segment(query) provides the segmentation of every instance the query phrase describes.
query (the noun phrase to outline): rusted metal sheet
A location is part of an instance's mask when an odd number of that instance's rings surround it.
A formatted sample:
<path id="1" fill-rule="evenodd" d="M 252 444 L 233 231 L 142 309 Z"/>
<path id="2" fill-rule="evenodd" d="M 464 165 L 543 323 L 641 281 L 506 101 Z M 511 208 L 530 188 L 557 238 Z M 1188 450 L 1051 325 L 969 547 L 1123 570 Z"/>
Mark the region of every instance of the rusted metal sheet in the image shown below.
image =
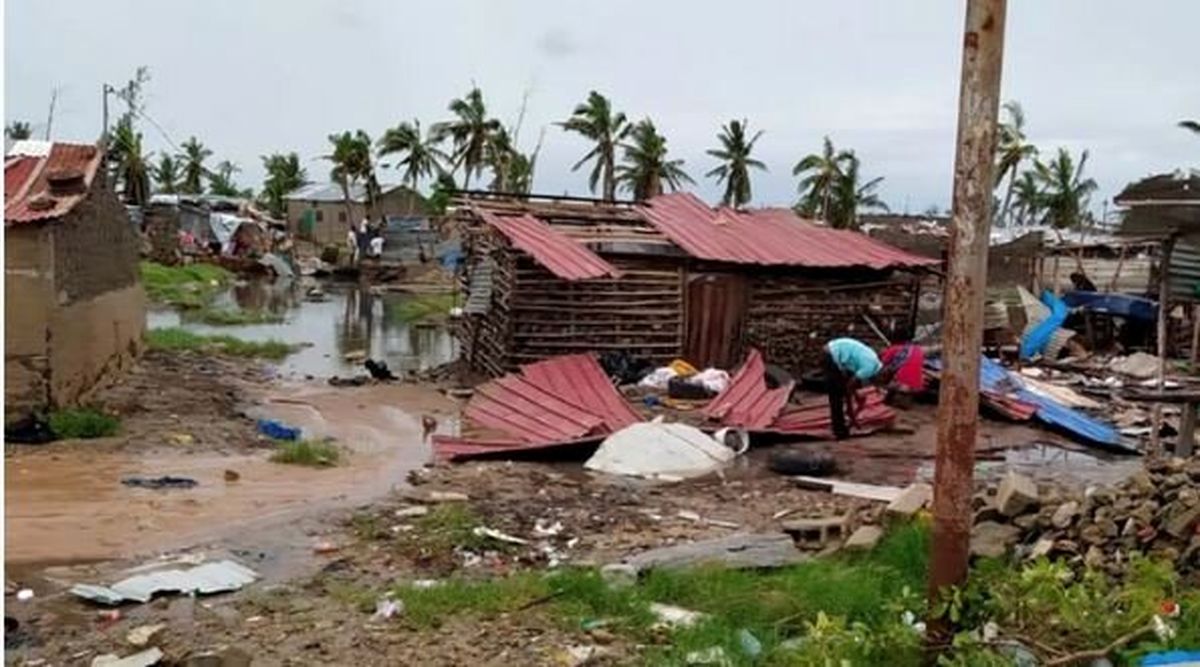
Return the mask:
<path id="1" fill-rule="evenodd" d="M 541 442 L 573 439 L 597 432 L 605 425 L 602 419 L 589 411 L 567 402 L 518 375 L 509 375 L 479 386 L 463 414 L 478 425 L 497 429 L 528 442 Z"/>
<path id="2" fill-rule="evenodd" d="M 1006 0 L 968 0 L 965 20 L 948 265 L 945 286 L 945 317 L 942 331 L 943 361 L 939 402 L 934 484 L 932 554 L 929 583 L 930 609 L 938 607 L 946 591 L 963 583 L 967 575 L 972 509 L 974 454 L 977 432 L 983 307 L 986 285 L 990 222 L 1006 9 Z M 948 640 L 952 630 L 945 615 L 931 616 L 927 640 L 931 646 Z"/>
<path id="3" fill-rule="evenodd" d="M 687 276 L 687 319 L 684 358 L 697 367 L 730 368 L 740 357 L 740 346 L 742 327 L 746 311 L 746 281 L 744 275 L 724 273 L 700 273 Z"/>
<path id="4" fill-rule="evenodd" d="M 99 167 L 102 153 L 94 145 L 54 143 L 45 158 L 26 157 L 7 160 L 5 166 L 5 225 L 21 224 L 57 218 L 67 213 L 77 204 L 85 198 Z M 52 192 L 49 183 L 50 179 L 67 175 L 74 175 L 82 178 L 81 187 L 75 187 L 59 192 Z"/>
<path id="5" fill-rule="evenodd" d="M 557 442 L 531 443 L 518 440 L 466 438 L 446 435 L 435 435 L 432 439 L 433 449 L 436 460 L 444 462 L 456 462 L 492 458 L 503 458 L 516 455 L 556 452 L 588 451 L 594 450 L 601 437 L 587 438 Z"/>
<path id="6" fill-rule="evenodd" d="M 692 256 L 702 259 L 747 264 L 825 268 L 865 267 L 878 270 L 938 265 L 939 260 L 918 256 L 898 249 L 859 233 L 833 229 L 802 220 L 789 209 L 769 209 L 737 210 L 729 208 L 712 209 L 691 193 L 671 193 L 653 198 L 640 208 L 651 223 Z"/>
<path id="7" fill-rule="evenodd" d="M 765 364 L 759 350 L 751 349 L 740 370 L 731 378 L 730 385 L 702 409 L 702 414 L 707 418 L 729 426 L 736 426 L 752 430 L 765 430 L 773 424 L 786 404 L 794 386 L 792 381 L 774 389 L 769 388 L 765 380 Z"/>
<path id="8" fill-rule="evenodd" d="M 528 381 L 552 394 L 601 418 L 608 429 L 614 431 L 642 420 L 629 403 L 617 390 L 595 358 L 587 353 L 559 357 L 523 366 L 520 372 Z"/>
<path id="9" fill-rule="evenodd" d="M 507 216 L 497 215 L 481 208 L 474 210 L 484 222 L 497 229 L 519 249 L 527 253 L 558 277 L 567 280 L 581 280 L 604 277 L 620 277 L 621 271 L 579 243 L 552 228 L 541 220 L 531 215 Z"/>
<path id="10" fill-rule="evenodd" d="M 768 430 L 777 433 L 826 439 L 833 439 L 832 423 L 827 396 L 807 400 L 790 407 L 773 422 Z M 855 434 L 867 434 L 890 426 L 895 420 L 895 412 L 884 403 L 884 394 L 876 388 L 867 388 L 859 391 L 865 398 L 864 405 L 858 415 L 858 426 L 851 431 Z"/>

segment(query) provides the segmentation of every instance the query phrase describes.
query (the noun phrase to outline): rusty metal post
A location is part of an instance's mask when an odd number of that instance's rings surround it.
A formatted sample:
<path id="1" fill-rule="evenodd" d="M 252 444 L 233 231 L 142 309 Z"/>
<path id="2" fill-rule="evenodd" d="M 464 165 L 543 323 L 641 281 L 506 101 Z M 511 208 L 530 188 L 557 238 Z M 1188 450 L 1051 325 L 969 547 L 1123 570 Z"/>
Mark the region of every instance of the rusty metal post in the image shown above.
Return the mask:
<path id="1" fill-rule="evenodd" d="M 936 602 L 947 588 L 963 584 L 967 574 L 972 510 L 974 453 L 979 405 L 979 375 L 995 152 L 1006 11 L 1006 0 L 968 0 L 965 24 L 949 248 L 950 252 L 945 284 L 942 365 L 934 480 L 932 555 L 929 585 L 930 602 Z M 949 624 L 943 619 L 930 619 L 930 641 L 935 645 L 948 639 Z"/>

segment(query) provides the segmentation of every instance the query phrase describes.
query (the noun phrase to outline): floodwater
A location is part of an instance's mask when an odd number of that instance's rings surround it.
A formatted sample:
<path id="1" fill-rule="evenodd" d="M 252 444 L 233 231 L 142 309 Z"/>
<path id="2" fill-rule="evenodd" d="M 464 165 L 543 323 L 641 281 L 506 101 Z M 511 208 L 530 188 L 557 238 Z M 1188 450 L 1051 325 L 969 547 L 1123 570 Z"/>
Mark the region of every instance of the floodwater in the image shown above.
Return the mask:
<path id="1" fill-rule="evenodd" d="M 178 327 L 201 334 L 226 334 L 247 340 L 262 341 L 272 339 L 304 346 L 278 365 L 280 375 L 292 378 L 350 376 L 363 373 L 360 359 L 348 362 L 345 355 L 362 352 L 374 359 L 385 361 L 394 372 L 426 370 L 452 360 L 458 353 L 456 342 L 444 326 L 404 320 L 404 302 L 420 297 L 404 293 L 386 292 L 374 295 L 368 287 L 342 283 L 322 283 L 326 300 L 317 302 L 305 299 L 305 290 L 299 283 L 255 281 L 238 284 L 218 295 L 212 307 L 222 309 L 268 312 L 285 318 L 282 323 L 227 326 L 213 326 L 189 320 L 188 313 L 167 309 L 147 313 L 147 328 Z"/>
<path id="2" fill-rule="evenodd" d="M 375 294 L 355 286 L 325 286 L 327 301 L 310 302 L 296 285 L 260 283 L 239 284 L 220 296 L 217 307 L 267 311 L 285 316 L 281 324 L 217 327 L 188 322 L 174 311 L 157 311 L 148 316 L 149 327 L 178 326 L 201 333 L 223 333 L 254 340 L 276 339 L 308 345 L 281 364 L 275 383 L 251 388 L 247 416 L 273 418 L 303 429 L 305 438 L 334 438 L 345 454 L 338 466 L 320 469 L 269 462 L 270 451 L 180 451 L 163 432 L 164 443 L 141 443 L 126 450 L 116 442 L 65 442 L 27 449 L 6 458 L 6 564 L 26 567 L 132 558 L 209 543 L 264 554 L 310 554 L 317 538 L 308 533 L 324 529 L 313 519 L 326 511 L 350 507 L 382 497 L 404 481 L 406 474 L 430 461 L 431 449 L 422 432 L 422 417 L 431 415 L 439 422 L 435 432 L 454 433 L 458 405 L 428 386 L 397 383 L 338 388 L 327 386 L 325 377 L 364 374 L 360 365 L 344 360 L 347 352 L 364 350 L 396 371 L 423 370 L 452 360 L 457 350 L 445 327 L 412 324 L 395 315 L 406 294 Z M 191 489 L 152 490 L 123 486 L 120 480 L 133 475 L 148 477 L 167 475 L 193 478 L 199 484 Z M 227 480 L 227 470 L 236 473 L 237 480 Z"/>

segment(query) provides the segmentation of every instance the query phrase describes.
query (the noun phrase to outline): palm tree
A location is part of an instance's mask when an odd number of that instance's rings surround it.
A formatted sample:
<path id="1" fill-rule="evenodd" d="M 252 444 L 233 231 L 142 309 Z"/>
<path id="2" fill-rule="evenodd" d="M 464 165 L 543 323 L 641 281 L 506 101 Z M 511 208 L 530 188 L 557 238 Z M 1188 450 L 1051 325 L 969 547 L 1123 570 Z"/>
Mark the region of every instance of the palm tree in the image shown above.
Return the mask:
<path id="1" fill-rule="evenodd" d="M 5 127 L 5 136 L 13 141 L 28 139 L 31 137 L 32 131 L 30 123 L 21 121 L 13 121 Z"/>
<path id="2" fill-rule="evenodd" d="M 766 165 L 750 156 L 754 145 L 764 132 L 760 130 L 747 141 L 746 135 L 747 121 L 743 121 L 731 120 L 717 136 L 722 146 L 717 149 L 710 149 L 705 153 L 722 161 L 722 164 L 706 173 L 706 177 L 717 177 L 718 184 L 724 183 L 726 187 L 722 200 L 723 204 L 739 207 L 749 202 L 752 195 L 750 176 L 750 169 L 767 170 Z"/>
<path id="3" fill-rule="evenodd" d="M 307 181 L 306 171 L 302 168 L 297 153 L 292 152 L 286 154 L 278 153 L 260 157 L 267 175 L 264 181 L 262 191 L 262 198 L 272 216 L 282 219 L 286 214 L 284 197 L 289 193 L 304 185 Z"/>
<path id="4" fill-rule="evenodd" d="M 1041 186 L 1033 170 L 1026 170 L 1016 179 L 1013 189 L 1013 211 L 1015 215 L 1015 220 L 1018 226 L 1023 226 L 1028 222 L 1036 219 L 1042 215 L 1043 203 L 1043 195 Z"/>
<path id="5" fill-rule="evenodd" d="M 209 173 L 209 193 L 216 196 L 237 197 L 242 194 L 234 182 L 234 175 L 240 172 L 240 167 L 227 160 L 219 162 L 214 171 Z"/>
<path id="6" fill-rule="evenodd" d="M 353 185 L 362 182 L 366 191 L 368 216 L 373 215 L 375 198 L 378 190 L 378 184 L 375 179 L 371 153 L 372 142 L 367 134 L 362 129 L 354 132 L 347 131 L 340 134 L 331 134 L 328 138 L 333 147 L 333 152 L 322 157 L 334 164 L 329 177 L 341 187 L 347 212 L 347 219 L 350 224 L 354 224 L 350 190 Z"/>
<path id="7" fill-rule="evenodd" d="M 860 161 L 851 150 L 846 155 L 840 175 L 834 185 L 831 201 L 829 222 L 832 227 L 842 229 L 858 229 L 858 211 L 863 210 L 876 210 L 889 211 L 888 207 L 875 191 L 884 178 L 879 176 L 860 185 L 859 174 Z"/>
<path id="8" fill-rule="evenodd" d="M 454 120 L 437 123 L 432 128 L 434 141 L 439 142 L 450 139 L 453 145 L 452 171 L 456 171 L 459 166 L 464 167 L 463 189 L 468 188 L 472 173 L 477 175 L 481 173 L 486 160 L 487 145 L 490 135 L 502 126 L 498 120 L 488 118 L 485 104 L 480 89 L 475 86 L 464 98 L 452 100 L 447 109 L 455 116 Z"/>
<path id="9" fill-rule="evenodd" d="M 825 136 L 822 152 L 809 154 L 800 160 L 793 168 L 793 176 L 804 175 L 799 182 L 798 187 L 802 197 L 797 207 L 804 215 L 829 221 L 835 188 L 843 175 L 844 165 L 854 157 L 850 151 L 836 151 L 829 137 Z"/>
<path id="10" fill-rule="evenodd" d="M 632 142 L 621 146 L 624 152 L 623 163 L 617 167 L 616 179 L 619 185 L 631 192 L 635 200 L 645 200 L 663 193 L 664 184 L 673 191 L 678 190 L 683 183 L 694 184 L 694 180 L 683 170 L 684 161 L 680 159 L 667 160 L 666 138 L 658 133 L 652 121 L 648 117 L 634 125 L 630 133 Z"/>
<path id="11" fill-rule="evenodd" d="M 1041 202 L 1045 212 L 1045 219 L 1056 228 L 1078 227 L 1086 218 L 1086 210 L 1091 195 L 1098 187 L 1096 182 L 1090 178 L 1082 178 L 1089 152 L 1083 151 L 1077 165 L 1066 148 L 1060 148 L 1055 158 L 1049 164 L 1035 161 L 1035 177 L 1043 191 Z"/>
<path id="12" fill-rule="evenodd" d="M 203 181 L 208 175 L 208 171 L 203 162 L 212 156 L 212 151 L 208 149 L 193 136 L 181 145 L 183 165 L 183 179 L 180 188 L 181 193 L 194 194 L 200 194 L 203 190 Z"/>
<path id="13" fill-rule="evenodd" d="M 1197 134 L 1200 135 L 1200 121 L 1194 120 L 1179 121 L 1178 126 Z"/>
<path id="14" fill-rule="evenodd" d="M 576 171 L 592 159 L 596 161 L 589 178 L 589 187 L 594 194 L 602 180 L 602 198 L 610 201 L 615 198 L 616 181 L 615 174 L 615 155 L 618 144 L 627 137 L 631 129 L 623 112 L 613 112 L 610 101 L 593 89 L 585 102 L 576 106 L 571 117 L 558 125 L 566 130 L 577 133 L 594 142 L 595 146 L 573 166 L 572 170 Z"/>
<path id="15" fill-rule="evenodd" d="M 999 124 L 998 131 L 997 162 L 995 184 L 997 188 L 1007 177 L 1008 183 L 998 219 L 1003 224 L 1008 224 L 1011 212 L 1010 208 L 1014 188 L 1022 163 L 1029 159 L 1034 159 L 1037 154 L 1037 148 L 1028 142 L 1024 132 L 1025 118 L 1022 107 L 1015 101 L 1004 103 L 1003 108 L 1007 115 L 1007 121 Z"/>
<path id="16" fill-rule="evenodd" d="M 117 165 L 118 177 L 123 184 L 122 192 L 125 203 L 137 206 L 145 205 L 149 197 L 150 180 L 145 158 L 142 152 L 142 134 L 135 130 L 129 118 L 125 117 L 118 122 L 114 131 L 112 156 Z"/>
<path id="17" fill-rule="evenodd" d="M 152 167 L 152 175 L 158 192 L 165 194 L 175 194 L 179 192 L 180 170 L 180 164 L 176 157 L 164 152 L 160 154 L 159 162 Z"/>
<path id="18" fill-rule="evenodd" d="M 396 168 L 404 170 L 403 180 L 415 191 L 420 179 L 432 176 L 443 171 L 443 162 L 449 160 L 448 156 L 438 148 L 438 141 L 433 131 L 429 131 L 423 139 L 419 119 L 411 122 L 402 122 L 395 127 L 386 130 L 378 143 L 378 153 L 380 157 L 397 153 L 403 157 L 395 164 Z"/>

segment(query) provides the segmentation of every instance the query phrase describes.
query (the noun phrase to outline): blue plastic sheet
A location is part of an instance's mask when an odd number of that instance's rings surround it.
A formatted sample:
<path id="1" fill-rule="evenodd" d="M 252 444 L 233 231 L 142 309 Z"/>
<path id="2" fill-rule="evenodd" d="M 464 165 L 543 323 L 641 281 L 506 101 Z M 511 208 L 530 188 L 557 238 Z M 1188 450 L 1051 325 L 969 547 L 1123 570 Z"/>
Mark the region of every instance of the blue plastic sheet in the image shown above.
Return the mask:
<path id="1" fill-rule="evenodd" d="M 1183 667 L 1200 666 L 1200 651 L 1174 650 L 1148 654 L 1142 658 L 1139 664 L 1145 667 Z"/>
<path id="2" fill-rule="evenodd" d="M 1020 355 L 1022 359 L 1029 359 L 1043 352 L 1056 331 L 1061 327 L 1068 314 L 1069 310 L 1065 302 L 1048 290 L 1042 292 L 1041 301 L 1050 308 L 1051 312 L 1049 316 L 1036 325 L 1030 332 L 1023 337 L 1020 348 Z"/>
<path id="3" fill-rule="evenodd" d="M 287 426 L 278 421 L 266 419 L 260 419 L 256 422 L 258 431 L 271 438 L 277 440 L 297 440 L 300 436 L 301 432 L 300 428 Z"/>
<path id="4" fill-rule="evenodd" d="M 1064 302 L 1071 308 L 1082 308 L 1092 312 L 1135 319 L 1148 322 L 1157 321 L 1158 305 L 1156 301 L 1142 297 L 1116 293 L 1091 292 L 1087 291 L 1073 291 L 1063 295 Z"/>

